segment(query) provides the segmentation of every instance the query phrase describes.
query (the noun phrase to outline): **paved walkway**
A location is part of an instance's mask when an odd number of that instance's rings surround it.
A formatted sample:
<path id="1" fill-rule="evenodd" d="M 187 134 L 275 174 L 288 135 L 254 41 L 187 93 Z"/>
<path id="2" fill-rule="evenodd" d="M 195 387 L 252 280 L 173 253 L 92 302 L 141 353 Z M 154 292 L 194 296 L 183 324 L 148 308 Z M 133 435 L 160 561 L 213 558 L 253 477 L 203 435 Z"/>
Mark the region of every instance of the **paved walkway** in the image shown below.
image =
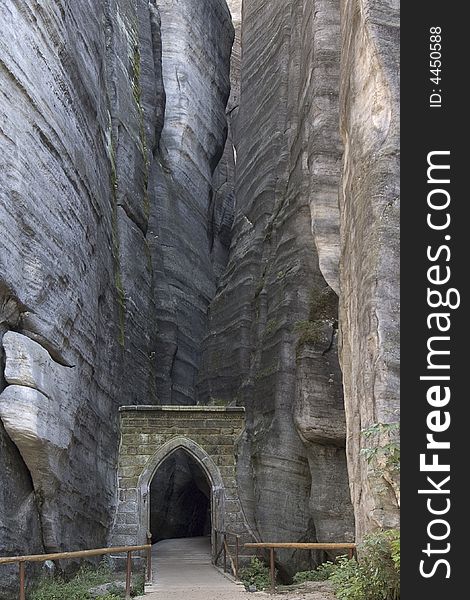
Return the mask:
<path id="1" fill-rule="evenodd" d="M 186 538 L 161 541 L 153 546 L 152 555 L 153 584 L 142 599 L 149 600 L 253 600 L 255 595 L 246 592 L 243 585 L 235 583 L 211 565 L 210 540 L 206 536 L 198 538 Z"/>
<path id="2" fill-rule="evenodd" d="M 336 600 L 328 584 L 321 582 L 315 583 L 311 582 L 291 591 L 279 591 L 275 596 L 264 592 L 248 593 L 242 584 L 236 583 L 224 575 L 211 565 L 210 544 L 209 538 L 184 538 L 186 539 L 165 540 L 154 545 L 152 550 L 153 576 L 152 586 L 146 586 L 146 594 L 133 600 L 269 600 L 269 598 L 281 600 Z"/>

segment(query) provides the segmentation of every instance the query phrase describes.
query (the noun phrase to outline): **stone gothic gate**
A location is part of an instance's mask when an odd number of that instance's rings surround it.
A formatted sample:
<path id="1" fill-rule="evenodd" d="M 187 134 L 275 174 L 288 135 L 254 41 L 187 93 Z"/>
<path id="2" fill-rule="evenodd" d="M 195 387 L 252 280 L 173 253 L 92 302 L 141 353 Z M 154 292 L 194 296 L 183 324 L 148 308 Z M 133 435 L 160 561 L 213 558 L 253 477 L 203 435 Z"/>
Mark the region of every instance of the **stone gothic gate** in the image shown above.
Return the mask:
<path id="1" fill-rule="evenodd" d="M 160 465 L 175 451 L 182 449 L 194 459 L 205 473 L 211 489 L 211 504 L 212 536 L 215 529 L 232 531 L 241 534 L 247 530 L 241 507 L 237 486 L 236 472 L 235 445 L 244 427 L 244 407 L 184 406 L 124 406 L 119 408 L 121 434 L 118 470 L 118 503 L 111 541 L 113 546 L 146 544 L 146 535 L 150 528 L 150 486 L 153 478 Z"/>

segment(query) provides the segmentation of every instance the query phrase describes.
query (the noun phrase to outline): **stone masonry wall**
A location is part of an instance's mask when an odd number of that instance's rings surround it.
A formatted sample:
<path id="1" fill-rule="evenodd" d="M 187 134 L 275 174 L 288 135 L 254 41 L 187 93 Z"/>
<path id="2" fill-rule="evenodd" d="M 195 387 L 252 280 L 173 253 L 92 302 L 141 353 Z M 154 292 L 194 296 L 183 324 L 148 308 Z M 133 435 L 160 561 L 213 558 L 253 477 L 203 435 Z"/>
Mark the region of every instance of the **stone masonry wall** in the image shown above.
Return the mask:
<path id="1" fill-rule="evenodd" d="M 239 407 L 175 406 L 126 406 L 120 408 L 121 438 L 118 471 L 119 502 L 112 537 L 113 545 L 144 543 L 148 525 L 149 487 L 156 468 L 177 448 L 184 448 L 197 460 L 208 475 L 212 487 L 213 515 L 218 527 L 224 527 L 238 533 L 244 533 L 246 529 L 237 489 L 235 445 L 244 427 L 244 409 Z"/>

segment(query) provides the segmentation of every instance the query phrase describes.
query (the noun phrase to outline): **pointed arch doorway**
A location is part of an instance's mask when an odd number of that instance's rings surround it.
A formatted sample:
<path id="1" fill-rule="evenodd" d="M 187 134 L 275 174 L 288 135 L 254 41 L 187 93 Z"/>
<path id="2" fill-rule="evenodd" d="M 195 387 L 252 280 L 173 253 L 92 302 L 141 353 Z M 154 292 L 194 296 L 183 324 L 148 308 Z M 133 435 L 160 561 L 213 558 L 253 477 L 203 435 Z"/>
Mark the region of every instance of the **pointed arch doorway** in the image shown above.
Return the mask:
<path id="1" fill-rule="evenodd" d="M 139 480 L 139 488 L 141 499 L 142 528 L 152 533 L 152 542 L 173 538 L 209 536 L 213 546 L 216 529 L 221 531 L 224 525 L 225 499 L 223 480 L 219 469 L 204 449 L 191 439 L 181 436 L 170 440 L 161 447 L 148 462 Z"/>
<path id="2" fill-rule="evenodd" d="M 117 499 L 115 516 L 109 542 L 115 546 L 140 545 L 146 543 L 147 532 L 152 530 L 152 509 L 154 514 L 153 533 L 157 540 L 162 535 L 182 535 L 186 526 L 190 533 L 199 531 L 210 532 L 213 550 L 215 545 L 215 529 L 221 531 L 226 529 L 241 534 L 248 530 L 240 502 L 236 474 L 236 447 L 245 425 L 245 416 L 243 407 L 195 406 L 146 406 L 120 406 L 120 436 L 119 459 L 117 471 Z M 171 513 L 171 497 L 175 498 L 180 493 L 181 511 L 171 517 L 173 530 L 157 524 Z M 168 490 L 168 478 L 172 476 L 175 466 L 178 472 Z"/>

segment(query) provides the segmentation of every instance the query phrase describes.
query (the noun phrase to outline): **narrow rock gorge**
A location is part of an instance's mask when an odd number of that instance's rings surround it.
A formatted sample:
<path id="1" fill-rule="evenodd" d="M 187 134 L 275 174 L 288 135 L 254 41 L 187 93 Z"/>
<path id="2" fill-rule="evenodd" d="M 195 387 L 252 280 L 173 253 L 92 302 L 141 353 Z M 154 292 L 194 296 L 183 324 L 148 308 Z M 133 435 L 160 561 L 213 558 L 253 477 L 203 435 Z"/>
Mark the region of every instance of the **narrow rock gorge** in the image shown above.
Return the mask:
<path id="1" fill-rule="evenodd" d="M 91 0 L 38 3 L 31 0 L 6 0 L 0 4 L 0 309 L 0 556 L 100 547 L 109 541 L 117 500 L 118 406 L 134 404 L 245 405 L 247 426 L 238 444 L 237 477 L 247 528 L 259 540 L 331 541 L 361 539 L 369 529 L 398 525 L 398 485 L 395 474 L 373 469 L 360 450 L 385 443 L 391 433 L 365 439 L 363 431 L 375 424 L 398 423 L 399 314 L 398 263 L 398 0 L 227 0 Z M 181 483 L 206 494 L 184 457 L 175 456 Z M 16 588 L 16 569 L 2 566 L 0 598 L 11 598 Z M 289 575 L 302 563 L 298 555 L 281 553 L 279 568 Z"/>

